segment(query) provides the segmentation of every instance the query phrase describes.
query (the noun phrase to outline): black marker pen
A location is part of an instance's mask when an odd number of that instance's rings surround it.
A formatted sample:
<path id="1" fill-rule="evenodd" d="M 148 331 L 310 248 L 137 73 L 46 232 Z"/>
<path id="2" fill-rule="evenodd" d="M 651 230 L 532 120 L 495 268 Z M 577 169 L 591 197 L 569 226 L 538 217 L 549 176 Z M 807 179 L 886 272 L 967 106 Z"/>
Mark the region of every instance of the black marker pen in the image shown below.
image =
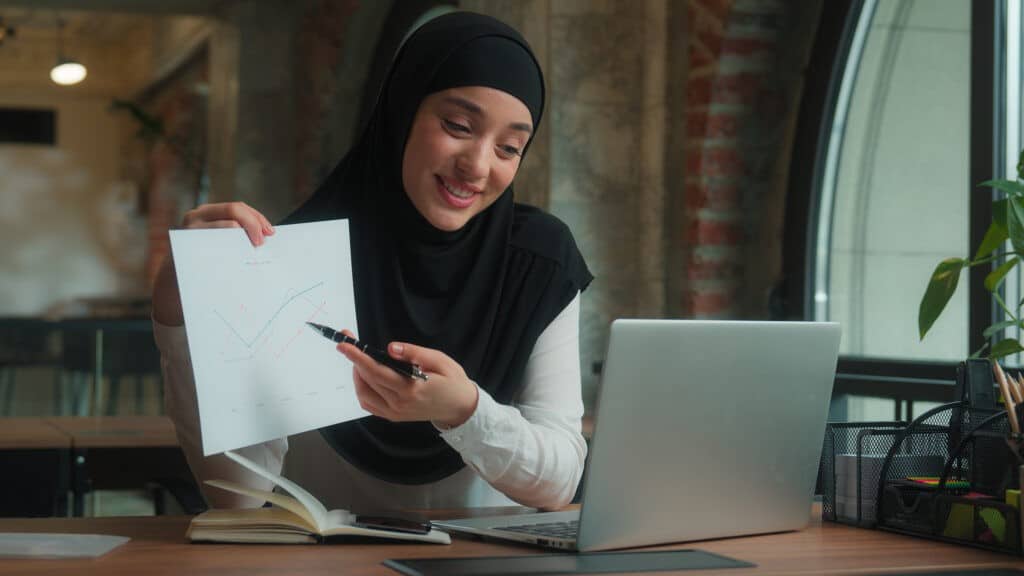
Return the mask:
<path id="1" fill-rule="evenodd" d="M 371 357 L 379 363 L 387 366 L 407 377 L 420 379 L 424 381 L 428 380 L 428 376 L 415 364 L 394 359 L 384 351 L 373 348 L 329 327 L 311 322 L 306 322 L 310 327 L 325 337 L 335 342 L 342 343 L 350 343 Z"/>

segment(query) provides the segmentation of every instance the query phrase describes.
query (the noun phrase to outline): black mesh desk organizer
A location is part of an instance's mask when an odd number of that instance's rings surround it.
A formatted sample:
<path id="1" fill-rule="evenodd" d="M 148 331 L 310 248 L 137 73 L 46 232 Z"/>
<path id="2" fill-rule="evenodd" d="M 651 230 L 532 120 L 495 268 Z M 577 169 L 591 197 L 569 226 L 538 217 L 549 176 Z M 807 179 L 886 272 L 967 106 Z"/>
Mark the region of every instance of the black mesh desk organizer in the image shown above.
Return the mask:
<path id="1" fill-rule="evenodd" d="M 910 422 L 831 423 L 827 426 L 821 466 L 822 512 L 824 520 L 893 531 L 1021 555 L 1019 494 L 1016 507 L 1008 502 L 1019 488 L 1018 467 L 1020 463 L 1006 441 L 1009 434 L 1007 412 L 972 408 L 965 402 L 956 402 L 936 407 Z"/>

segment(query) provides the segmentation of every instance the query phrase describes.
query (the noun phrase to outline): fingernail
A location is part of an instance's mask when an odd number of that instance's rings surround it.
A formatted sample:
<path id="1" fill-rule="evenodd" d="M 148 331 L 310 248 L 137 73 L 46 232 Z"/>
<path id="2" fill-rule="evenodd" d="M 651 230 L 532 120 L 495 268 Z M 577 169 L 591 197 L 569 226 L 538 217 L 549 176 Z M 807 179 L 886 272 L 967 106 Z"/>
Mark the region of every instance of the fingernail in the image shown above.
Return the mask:
<path id="1" fill-rule="evenodd" d="M 274 231 L 273 227 L 269 226 L 265 227 L 264 232 L 267 235 L 273 235 Z"/>
<path id="2" fill-rule="evenodd" d="M 404 347 L 402 344 L 398 343 L 392 343 L 391 346 L 392 351 L 397 354 L 402 354 L 404 351 Z"/>

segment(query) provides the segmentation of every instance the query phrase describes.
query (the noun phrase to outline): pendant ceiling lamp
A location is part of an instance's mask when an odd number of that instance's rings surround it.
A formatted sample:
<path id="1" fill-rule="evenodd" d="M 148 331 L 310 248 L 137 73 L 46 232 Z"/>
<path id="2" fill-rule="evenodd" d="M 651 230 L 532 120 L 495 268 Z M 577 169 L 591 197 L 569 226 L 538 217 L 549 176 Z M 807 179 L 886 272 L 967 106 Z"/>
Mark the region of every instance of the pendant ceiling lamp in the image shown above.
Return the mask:
<path id="1" fill-rule="evenodd" d="M 86 77 L 87 73 L 85 66 L 78 62 L 65 56 L 63 49 L 62 37 L 63 25 L 63 21 L 58 18 L 57 25 L 57 60 L 55 65 L 50 72 L 50 77 L 55 84 L 64 85 L 71 85 L 79 83 Z"/>

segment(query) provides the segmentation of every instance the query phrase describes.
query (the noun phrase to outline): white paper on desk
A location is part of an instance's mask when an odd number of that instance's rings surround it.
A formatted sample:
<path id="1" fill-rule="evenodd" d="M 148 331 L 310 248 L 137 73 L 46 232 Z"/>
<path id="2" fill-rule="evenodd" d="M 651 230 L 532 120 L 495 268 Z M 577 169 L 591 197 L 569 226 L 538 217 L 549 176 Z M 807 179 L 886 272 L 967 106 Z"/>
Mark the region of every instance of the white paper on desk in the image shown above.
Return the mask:
<path id="1" fill-rule="evenodd" d="M 196 386 L 204 455 L 214 454 L 366 416 L 354 393 L 351 363 L 338 352 L 335 344 L 304 324 L 308 321 L 357 332 L 347 219 L 279 226 L 263 245 L 255 248 L 241 228 L 170 231 L 170 237 Z"/>
<path id="2" fill-rule="evenodd" d="M 91 558 L 100 556 L 129 541 L 129 537 L 94 534 L 49 533 L 0 533 L 0 557 L 7 558 Z"/>

